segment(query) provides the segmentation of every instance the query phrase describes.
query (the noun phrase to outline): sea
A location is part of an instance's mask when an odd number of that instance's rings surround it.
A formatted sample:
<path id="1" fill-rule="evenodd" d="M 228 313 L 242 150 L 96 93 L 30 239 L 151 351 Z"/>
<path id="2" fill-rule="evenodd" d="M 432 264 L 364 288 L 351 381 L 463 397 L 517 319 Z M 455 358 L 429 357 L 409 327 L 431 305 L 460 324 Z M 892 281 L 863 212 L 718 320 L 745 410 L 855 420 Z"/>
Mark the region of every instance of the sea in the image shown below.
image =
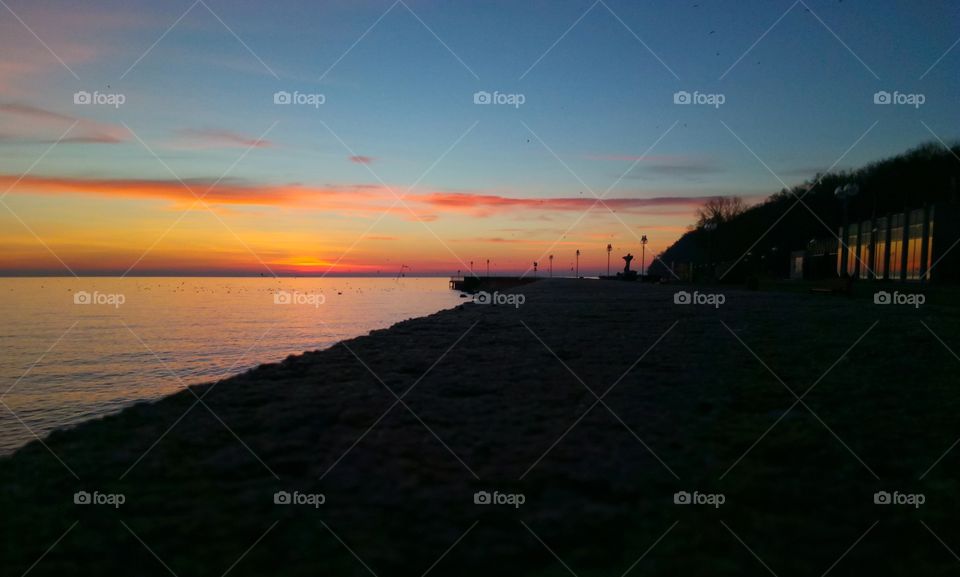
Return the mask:
<path id="1" fill-rule="evenodd" d="M 183 389 L 186 385 L 217 380 L 264 363 L 280 361 L 292 354 L 327 348 L 337 342 L 455 306 L 463 302 L 445 278 L 58 278 L 0 278 L 0 454 L 7 454 L 50 431 L 119 411 L 137 401 L 156 399 Z"/>

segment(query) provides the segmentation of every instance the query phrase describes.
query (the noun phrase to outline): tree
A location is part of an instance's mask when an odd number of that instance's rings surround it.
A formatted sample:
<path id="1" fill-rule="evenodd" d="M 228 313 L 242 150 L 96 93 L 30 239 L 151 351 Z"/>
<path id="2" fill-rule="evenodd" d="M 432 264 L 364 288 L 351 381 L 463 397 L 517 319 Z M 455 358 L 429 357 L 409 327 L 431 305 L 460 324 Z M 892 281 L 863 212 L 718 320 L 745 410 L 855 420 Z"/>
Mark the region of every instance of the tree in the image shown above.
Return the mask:
<path id="1" fill-rule="evenodd" d="M 742 198 L 738 196 L 718 196 L 710 199 L 701 207 L 697 209 L 697 228 L 704 228 L 704 226 L 709 224 L 718 225 L 729 221 L 740 215 L 746 211 L 747 207 Z"/>

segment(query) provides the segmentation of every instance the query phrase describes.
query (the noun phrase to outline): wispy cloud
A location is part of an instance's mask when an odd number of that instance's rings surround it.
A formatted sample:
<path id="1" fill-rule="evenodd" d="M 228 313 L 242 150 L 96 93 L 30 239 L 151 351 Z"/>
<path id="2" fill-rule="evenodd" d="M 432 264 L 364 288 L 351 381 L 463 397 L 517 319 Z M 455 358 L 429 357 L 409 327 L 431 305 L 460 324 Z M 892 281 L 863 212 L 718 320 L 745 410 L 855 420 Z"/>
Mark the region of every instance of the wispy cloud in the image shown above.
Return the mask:
<path id="1" fill-rule="evenodd" d="M 19 120 L 9 123 L 7 129 L 0 134 L 0 140 L 19 143 L 49 143 L 55 141 L 66 128 L 75 123 L 77 124 L 66 137 L 62 138 L 59 142 L 70 143 L 115 144 L 130 140 L 130 133 L 123 126 L 88 119 L 20 103 L 0 103 L 0 116 L 12 117 Z"/>
<path id="2" fill-rule="evenodd" d="M 520 238 L 488 237 L 477 237 L 473 238 L 454 240 L 454 242 L 484 243 L 495 244 L 523 245 L 526 246 L 578 246 L 582 244 L 577 241 L 571 241 L 557 240 L 550 238 L 542 239 Z"/>
<path id="3" fill-rule="evenodd" d="M 502 211 L 518 209 L 554 211 L 582 211 L 591 208 L 606 211 L 601 204 L 595 204 L 596 199 L 589 197 L 520 198 L 495 195 L 464 193 L 433 193 L 419 196 L 420 201 L 451 210 L 472 211 L 475 216 L 483 216 L 484 212 Z M 694 207 L 702 205 L 709 197 L 686 197 L 671 196 L 647 198 L 612 198 L 604 199 L 604 204 L 614 210 L 628 211 L 648 208 L 671 207 Z"/>
<path id="4" fill-rule="evenodd" d="M 359 156 L 350 156 L 349 159 L 352 162 L 360 164 L 372 164 L 376 158 L 368 156 L 363 156 L 357 155 Z"/>
<path id="5" fill-rule="evenodd" d="M 803 166 L 776 170 L 777 174 L 787 177 L 815 178 L 817 174 L 823 174 L 830 165 L 825 165 L 823 166 Z M 833 172 L 841 172 L 849 168 L 838 166 L 833 168 Z"/>
<path id="6" fill-rule="evenodd" d="M 182 129 L 177 131 L 177 146 L 189 149 L 236 148 L 244 149 L 253 148 L 268 148 L 273 146 L 273 142 L 223 129 L 208 128 L 206 129 Z"/>
<path id="7" fill-rule="evenodd" d="M 719 174 L 725 172 L 724 168 L 708 164 L 654 164 L 647 167 L 642 171 L 658 175 L 686 177 Z"/>
<path id="8" fill-rule="evenodd" d="M 637 163 L 627 178 L 634 178 L 645 179 L 661 177 L 669 177 L 696 180 L 700 177 L 726 172 L 725 168 L 716 163 L 715 159 L 693 155 L 658 155 L 642 156 L 623 154 L 600 154 L 598 155 L 587 155 L 586 159 L 601 161 L 627 163 Z"/>
<path id="9" fill-rule="evenodd" d="M 34 97 L 37 90 L 51 90 L 51 84 L 66 74 L 65 65 L 83 78 L 82 66 L 114 59 L 121 53 L 116 43 L 116 34 L 135 34 L 147 28 L 163 26 L 169 16 L 164 14 L 152 15 L 150 11 L 135 7 L 97 6 L 92 3 L 84 3 L 82 9 L 65 9 L 61 2 L 6 2 L 18 17 L 13 16 L 6 8 L 0 7 L 0 51 L 3 55 L 3 61 L 0 65 L 0 88 L 7 97 Z"/>
<path id="10" fill-rule="evenodd" d="M 635 162 L 662 163 L 683 162 L 691 159 L 693 157 L 681 155 L 641 155 L 619 154 L 591 154 L 584 157 L 590 160 L 617 162 Z"/>

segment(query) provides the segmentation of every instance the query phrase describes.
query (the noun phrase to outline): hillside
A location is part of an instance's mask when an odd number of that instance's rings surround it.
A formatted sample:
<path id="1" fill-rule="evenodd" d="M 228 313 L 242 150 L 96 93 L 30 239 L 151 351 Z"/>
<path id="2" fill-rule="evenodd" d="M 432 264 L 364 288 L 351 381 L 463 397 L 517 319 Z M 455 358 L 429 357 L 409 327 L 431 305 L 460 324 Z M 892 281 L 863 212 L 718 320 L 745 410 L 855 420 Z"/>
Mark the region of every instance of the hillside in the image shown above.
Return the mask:
<path id="1" fill-rule="evenodd" d="M 714 265 L 720 271 L 714 278 L 729 282 L 740 282 L 748 275 L 783 277 L 788 275 L 790 251 L 805 249 L 811 242 L 836 245 L 836 234 L 843 221 L 843 203 L 835 193 L 838 187 L 855 184 L 860 191 L 849 199 L 847 209 L 850 220 L 863 219 L 931 204 L 957 203 L 960 178 L 960 145 L 948 150 L 939 143 L 927 143 L 896 156 L 878 161 L 855 170 L 818 174 L 790 190 L 784 189 L 730 220 L 693 228 L 659 256 L 660 260 L 650 267 L 651 274 L 671 276 L 662 263 L 692 263 L 710 270 Z"/>

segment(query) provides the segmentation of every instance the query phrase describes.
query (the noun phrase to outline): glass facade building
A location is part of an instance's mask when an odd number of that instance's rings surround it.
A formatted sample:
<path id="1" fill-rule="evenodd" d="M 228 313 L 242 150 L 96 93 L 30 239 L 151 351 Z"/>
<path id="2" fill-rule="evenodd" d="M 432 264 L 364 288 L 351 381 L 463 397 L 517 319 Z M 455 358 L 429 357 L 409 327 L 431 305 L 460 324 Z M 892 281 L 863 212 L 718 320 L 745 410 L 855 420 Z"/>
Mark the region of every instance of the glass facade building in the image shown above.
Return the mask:
<path id="1" fill-rule="evenodd" d="M 935 211 L 933 206 L 883 216 L 870 220 L 849 223 L 839 231 L 840 245 L 837 252 L 837 271 L 851 278 L 864 279 L 912 281 L 926 281 L 931 279 L 931 271 L 937 264 L 935 257 Z"/>

